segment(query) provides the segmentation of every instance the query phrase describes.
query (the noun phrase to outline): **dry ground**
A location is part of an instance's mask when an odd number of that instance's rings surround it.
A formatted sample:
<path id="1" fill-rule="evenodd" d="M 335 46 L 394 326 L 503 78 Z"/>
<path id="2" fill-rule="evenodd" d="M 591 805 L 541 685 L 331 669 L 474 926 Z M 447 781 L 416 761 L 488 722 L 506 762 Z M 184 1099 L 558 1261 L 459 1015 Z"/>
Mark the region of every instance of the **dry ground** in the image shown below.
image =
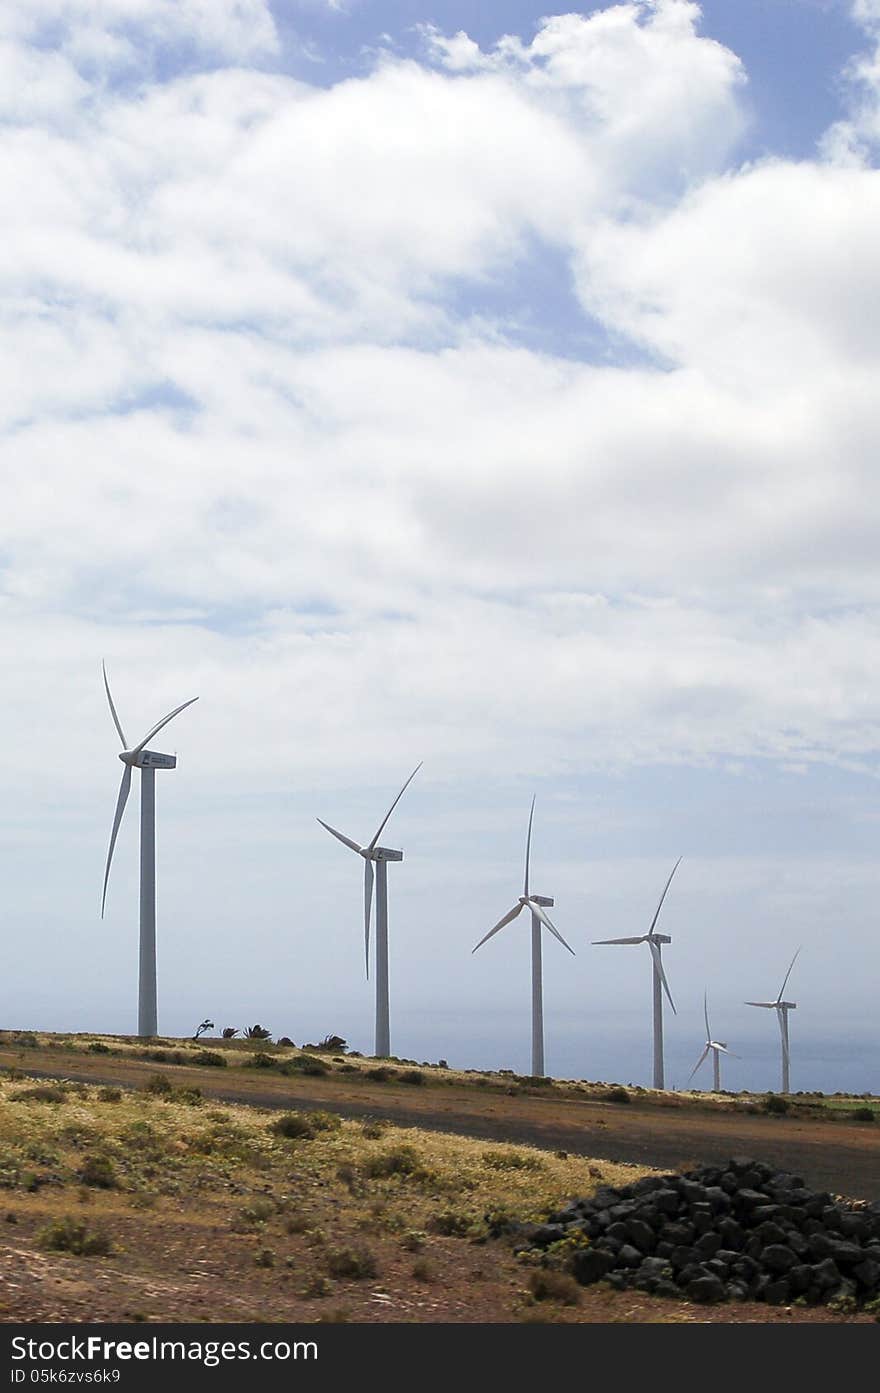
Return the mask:
<path id="1" fill-rule="evenodd" d="M 291 1321 L 819 1322 L 872 1319 L 818 1309 L 736 1305 L 706 1308 L 597 1288 L 561 1289 L 554 1298 L 536 1300 L 529 1290 L 536 1271 L 515 1258 L 510 1241 L 489 1237 L 485 1215 L 501 1210 L 525 1219 L 602 1183 L 626 1183 L 653 1165 L 670 1169 L 744 1151 L 801 1171 L 809 1182 L 855 1197 L 879 1197 L 876 1129 L 807 1106 L 790 1118 L 743 1110 L 737 1101 L 636 1093 L 631 1104 L 612 1103 L 601 1086 L 530 1085 L 501 1075 L 460 1075 L 423 1067 L 421 1083 L 400 1081 L 408 1065 L 391 1065 L 392 1079 L 368 1078 L 377 1061 L 330 1059 L 331 1073 L 313 1076 L 252 1067 L 253 1050 L 237 1044 L 221 1052 L 236 1063 L 217 1068 L 142 1059 L 143 1042 L 85 1037 L 14 1039 L 0 1037 L 0 1197 L 0 1319 L 7 1321 Z M 49 1227 L 67 1219 L 108 1240 L 110 1252 L 80 1255 L 47 1247 Z M 310 1137 L 286 1138 L 272 1129 L 284 1109 L 326 1109 Z M 73 1080 L 58 1089 L 24 1076 L 24 1069 Z M 159 1072 L 174 1092 L 153 1093 L 143 1087 Z M 195 1057 L 183 1042 L 169 1042 L 165 1049 Z M 385 1122 L 339 1117 L 347 1110 Z M 237 1096 L 252 1100 L 251 1106 L 220 1100 Z M 125 1087 L 107 1089 L 97 1081 L 113 1079 Z M 625 1155 L 634 1165 L 602 1158 Z"/>

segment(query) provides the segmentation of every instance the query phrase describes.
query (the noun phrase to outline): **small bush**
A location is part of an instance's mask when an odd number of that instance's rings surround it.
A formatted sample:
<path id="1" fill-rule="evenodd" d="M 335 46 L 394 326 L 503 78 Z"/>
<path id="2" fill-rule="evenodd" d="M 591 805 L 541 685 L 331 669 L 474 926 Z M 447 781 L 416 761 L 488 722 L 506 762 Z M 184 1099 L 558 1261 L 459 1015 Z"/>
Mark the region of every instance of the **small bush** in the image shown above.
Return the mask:
<path id="1" fill-rule="evenodd" d="M 422 1071 L 418 1069 L 408 1069 L 401 1072 L 400 1076 L 400 1081 L 411 1085 L 423 1085 L 425 1081 L 425 1077 Z"/>
<path id="2" fill-rule="evenodd" d="M 320 1274 L 314 1274 L 307 1279 L 305 1284 L 300 1290 L 300 1295 L 305 1298 L 320 1298 L 330 1295 L 333 1289 L 332 1284 L 327 1277 Z"/>
<path id="3" fill-rule="evenodd" d="M 79 1177 L 84 1184 L 98 1188 L 110 1189 L 117 1188 L 118 1182 L 113 1162 L 110 1157 L 103 1155 L 86 1155 L 79 1171 Z"/>
<path id="4" fill-rule="evenodd" d="M 363 1246 L 331 1249 L 326 1255 L 326 1265 L 331 1276 L 358 1280 L 377 1276 L 378 1267 L 375 1255 Z"/>
<path id="5" fill-rule="evenodd" d="M 364 1076 L 372 1081 L 385 1082 L 397 1076 L 395 1071 L 385 1066 L 375 1066 L 364 1071 Z"/>
<path id="6" fill-rule="evenodd" d="M 100 1041 L 91 1041 L 88 1046 L 88 1051 L 97 1054 L 110 1054 L 111 1052 L 110 1047 Z"/>
<path id="7" fill-rule="evenodd" d="M 114 1086 L 106 1086 L 100 1088 L 98 1092 L 98 1101 L 108 1103 L 117 1103 L 122 1101 L 123 1094 L 121 1088 Z"/>
<path id="8" fill-rule="evenodd" d="M 513 1151 L 487 1150 L 482 1155 L 481 1159 L 483 1164 L 498 1170 L 538 1170 L 542 1168 L 538 1158 Z"/>
<path id="9" fill-rule="evenodd" d="M 310 1222 L 307 1216 L 295 1211 L 286 1217 L 285 1224 L 286 1231 L 289 1235 L 302 1234 L 307 1232 L 310 1226 Z"/>
<path id="10" fill-rule="evenodd" d="M 404 1251 L 413 1252 L 420 1252 L 424 1247 L 426 1236 L 422 1231 L 412 1230 L 405 1233 L 400 1241 L 400 1246 Z"/>
<path id="11" fill-rule="evenodd" d="M 384 1124 L 376 1120 L 367 1120 L 362 1125 L 362 1134 L 367 1139 L 373 1140 L 378 1139 L 384 1134 L 385 1128 Z"/>
<path id="12" fill-rule="evenodd" d="M 307 1114 L 295 1112 L 289 1112 L 281 1116 L 270 1124 L 269 1130 L 277 1135 L 291 1139 L 312 1139 L 316 1135 L 314 1126 Z"/>
<path id="13" fill-rule="evenodd" d="M 404 1145 L 382 1154 L 369 1158 L 364 1167 L 364 1173 L 371 1178 L 385 1178 L 395 1175 L 412 1175 L 420 1170 L 420 1161 L 415 1151 L 411 1147 Z"/>
<path id="14" fill-rule="evenodd" d="M 276 1259 L 274 1251 L 266 1246 L 257 1250 L 254 1260 L 257 1267 L 266 1268 L 274 1267 Z"/>
<path id="15" fill-rule="evenodd" d="M 245 1061 L 246 1067 L 266 1069 L 276 1069 L 279 1065 L 280 1061 L 277 1057 L 263 1051 L 258 1051 L 249 1059 Z"/>
<path id="16" fill-rule="evenodd" d="M 106 1255 L 113 1251 L 112 1242 L 106 1234 L 100 1231 L 90 1231 L 84 1221 L 67 1215 L 46 1225 L 37 1233 L 38 1241 L 42 1247 L 55 1251 L 69 1252 L 75 1255 L 91 1256 Z"/>
<path id="17" fill-rule="evenodd" d="M 153 1074 L 143 1085 L 143 1091 L 159 1097 L 167 1097 L 173 1093 L 174 1089 L 170 1079 L 165 1074 Z"/>
<path id="18" fill-rule="evenodd" d="M 201 1049 L 192 1054 L 192 1062 L 199 1066 L 208 1067 L 227 1067 L 227 1061 L 224 1055 L 218 1052 Z"/>
<path id="19" fill-rule="evenodd" d="M 315 1055 L 305 1054 L 300 1054 L 287 1061 L 282 1068 L 283 1074 L 303 1074 L 307 1076 L 321 1076 L 332 1072 L 332 1066 L 324 1060 Z"/>
<path id="20" fill-rule="evenodd" d="M 336 1114 L 323 1110 L 317 1110 L 307 1113 L 310 1122 L 315 1132 L 336 1131 L 340 1129 L 342 1124 L 341 1118 Z"/>
<path id="21" fill-rule="evenodd" d="M 445 1236 L 465 1236 L 471 1231 L 471 1221 L 467 1216 L 459 1214 L 453 1211 L 443 1211 L 431 1217 L 428 1221 L 428 1226 L 429 1231 Z"/>
<path id="22" fill-rule="evenodd" d="M 429 1262 L 425 1259 L 419 1259 L 414 1264 L 412 1270 L 412 1275 L 414 1279 L 425 1283 L 431 1283 L 434 1279 L 433 1270 Z"/>
<path id="23" fill-rule="evenodd" d="M 34 1049 L 38 1047 L 38 1041 L 35 1035 L 29 1032 L 24 1032 L 13 1035 L 11 1044 L 20 1048 Z"/>
<path id="24" fill-rule="evenodd" d="M 620 1104 L 627 1104 L 631 1102 L 631 1097 L 627 1090 L 621 1086 L 615 1086 L 608 1090 L 605 1096 L 604 1101 Z"/>
<path id="25" fill-rule="evenodd" d="M 62 1103 L 67 1102 L 67 1093 L 61 1086 L 39 1086 L 34 1088 L 20 1090 L 10 1095 L 10 1101 Z"/>
<path id="26" fill-rule="evenodd" d="M 873 1109 L 869 1107 L 860 1107 L 853 1110 L 851 1114 L 852 1119 L 861 1122 L 874 1122 L 875 1118 L 875 1113 Z"/>
<path id="27" fill-rule="evenodd" d="M 553 1301 L 567 1305 L 576 1305 L 580 1298 L 580 1288 L 576 1280 L 570 1274 L 546 1269 L 542 1269 L 531 1272 L 528 1279 L 528 1289 L 536 1301 Z"/>
<path id="28" fill-rule="evenodd" d="M 768 1114 L 775 1115 L 785 1115 L 789 1110 L 790 1105 L 788 1099 L 784 1095 L 768 1094 L 764 1101 L 764 1109 Z"/>

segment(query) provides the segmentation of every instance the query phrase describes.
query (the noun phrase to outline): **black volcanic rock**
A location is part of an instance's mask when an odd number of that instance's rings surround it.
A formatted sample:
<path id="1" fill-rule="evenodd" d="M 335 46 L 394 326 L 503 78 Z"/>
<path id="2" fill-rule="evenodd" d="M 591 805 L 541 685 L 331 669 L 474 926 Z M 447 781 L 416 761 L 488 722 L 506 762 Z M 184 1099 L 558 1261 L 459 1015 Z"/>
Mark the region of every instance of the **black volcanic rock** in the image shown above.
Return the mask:
<path id="1" fill-rule="evenodd" d="M 792 1300 L 824 1302 L 844 1296 L 867 1302 L 880 1295 L 880 1205 L 849 1202 L 807 1189 L 799 1176 L 787 1174 L 752 1158 L 738 1157 L 723 1167 L 706 1167 L 678 1175 L 649 1176 L 625 1187 L 603 1187 L 590 1197 L 570 1201 L 541 1224 L 507 1226 L 517 1239 L 516 1248 L 537 1258 L 561 1238 L 582 1238 L 567 1264 L 582 1284 L 603 1280 L 616 1289 L 632 1288 L 668 1297 L 674 1295 L 697 1302 L 749 1299 L 783 1305 Z"/>

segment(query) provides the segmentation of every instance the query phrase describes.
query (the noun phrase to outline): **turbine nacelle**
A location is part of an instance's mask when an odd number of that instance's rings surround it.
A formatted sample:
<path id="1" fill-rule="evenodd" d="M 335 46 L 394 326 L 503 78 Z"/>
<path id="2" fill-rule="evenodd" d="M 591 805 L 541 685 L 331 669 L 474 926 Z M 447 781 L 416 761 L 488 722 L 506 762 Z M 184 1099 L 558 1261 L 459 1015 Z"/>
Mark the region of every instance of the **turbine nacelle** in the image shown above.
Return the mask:
<path id="1" fill-rule="evenodd" d="M 143 749 L 139 750 L 134 750 L 120 752 L 118 757 L 125 764 L 131 767 L 151 769 L 176 769 L 176 756 Z"/>
<path id="2" fill-rule="evenodd" d="M 361 848 L 360 855 L 366 860 L 380 861 L 391 862 L 389 861 L 399 862 L 404 859 L 404 854 L 402 850 L 398 850 L 377 846 L 371 849 L 367 848 Z"/>
<path id="3" fill-rule="evenodd" d="M 542 896 L 534 894 L 527 896 L 519 896 L 521 906 L 536 905 L 543 908 L 554 907 L 555 903 L 553 897 Z"/>

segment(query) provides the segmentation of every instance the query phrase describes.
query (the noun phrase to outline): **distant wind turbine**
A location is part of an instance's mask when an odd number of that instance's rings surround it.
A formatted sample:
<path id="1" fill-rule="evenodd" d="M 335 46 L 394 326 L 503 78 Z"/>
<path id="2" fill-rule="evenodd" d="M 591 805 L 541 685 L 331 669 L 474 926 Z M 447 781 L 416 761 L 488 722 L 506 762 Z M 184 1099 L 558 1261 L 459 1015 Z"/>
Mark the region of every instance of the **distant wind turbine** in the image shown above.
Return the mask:
<path id="1" fill-rule="evenodd" d="M 370 842 L 363 847 L 319 818 L 319 823 L 338 840 L 364 858 L 365 867 L 364 894 L 365 941 L 366 974 L 369 979 L 369 948 L 371 911 L 374 876 L 372 863 L 376 862 L 376 985 L 374 1053 L 378 1057 L 388 1057 L 390 1052 L 387 892 L 387 862 L 403 860 L 403 852 L 378 845 L 378 839 L 403 793 L 422 765 L 421 761 L 412 772 L 397 795 Z"/>
<path id="2" fill-rule="evenodd" d="M 555 904 L 553 898 L 529 893 L 530 846 L 535 799 L 533 795 L 529 818 L 526 849 L 524 891 L 518 902 L 480 941 L 472 951 L 474 952 L 528 907 L 531 913 L 532 1001 L 532 1038 L 531 1071 L 533 1077 L 545 1076 L 544 1054 L 541 926 L 546 927 L 573 956 L 574 952 L 551 922 L 545 910 Z"/>
<path id="3" fill-rule="evenodd" d="M 155 770 L 176 768 L 176 756 L 147 750 L 147 743 L 178 714 L 199 698 L 193 698 L 174 709 L 147 732 L 139 743 L 129 749 L 112 697 L 106 667 L 102 662 L 103 680 L 112 718 L 123 747 L 118 757 L 124 764 L 106 862 L 100 915 L 103 919 L 111 863 L 119 829 L 130 790 L 133 768 L 139 768 L 141 776 L 139 972 L 138 1015 L 138 1036 L 151 1037 L 157 1035 L 156 933 L 155 854 Z"/>
<path id="4" fill-rule="evenodd" d="M 777 1000 L 769 1002 L 746 1002 L 747 1005 L 776 1010 L 781 1037 L 782 1081 L 781 1091 L 784 1095 L 790 1093 L 790 1054 L 788 1016 L 789 1010 L 796 1009 L 797 1003 L 786 1001 L 782 999 L 790 975 L 801 948 L 799 947 L 794 956 L 784 979 Z"/>
<path id="5" fill-rule="evenodd" d="M 641 936 L 595 941 L 595 945 L 629 945 L 647 943 L 653 960 L 653 1088 L 664 1089 L 663 1033 L 662 1010 L 662 992 L 665 991 L 674 1015 L 676 1011 L 666 978 L 661 959 L 661 945 L 672 942 L 671 937 L 654 931 L 665 898 L 673 877 L 682 858 L 679 856 L 666 883 L 648 933 Z"/>
<path id="6" fill-rule="evenodd" d="M 718 1042 L 713 1039 L 709 1023 L 707 1001 L 707 995 L 704 991 L 704 1016 L 706 1028 L 706 1039 L 704 1049 L 689 1077 L 688 1082 L 689 1084 L 711 1051 L 713 1055 L 713 1088 L 715 1092 L 720 1092 L 720 1053 L 725 1053 L 736 1057 L 728 1048 L 725 1042 Z"/>

